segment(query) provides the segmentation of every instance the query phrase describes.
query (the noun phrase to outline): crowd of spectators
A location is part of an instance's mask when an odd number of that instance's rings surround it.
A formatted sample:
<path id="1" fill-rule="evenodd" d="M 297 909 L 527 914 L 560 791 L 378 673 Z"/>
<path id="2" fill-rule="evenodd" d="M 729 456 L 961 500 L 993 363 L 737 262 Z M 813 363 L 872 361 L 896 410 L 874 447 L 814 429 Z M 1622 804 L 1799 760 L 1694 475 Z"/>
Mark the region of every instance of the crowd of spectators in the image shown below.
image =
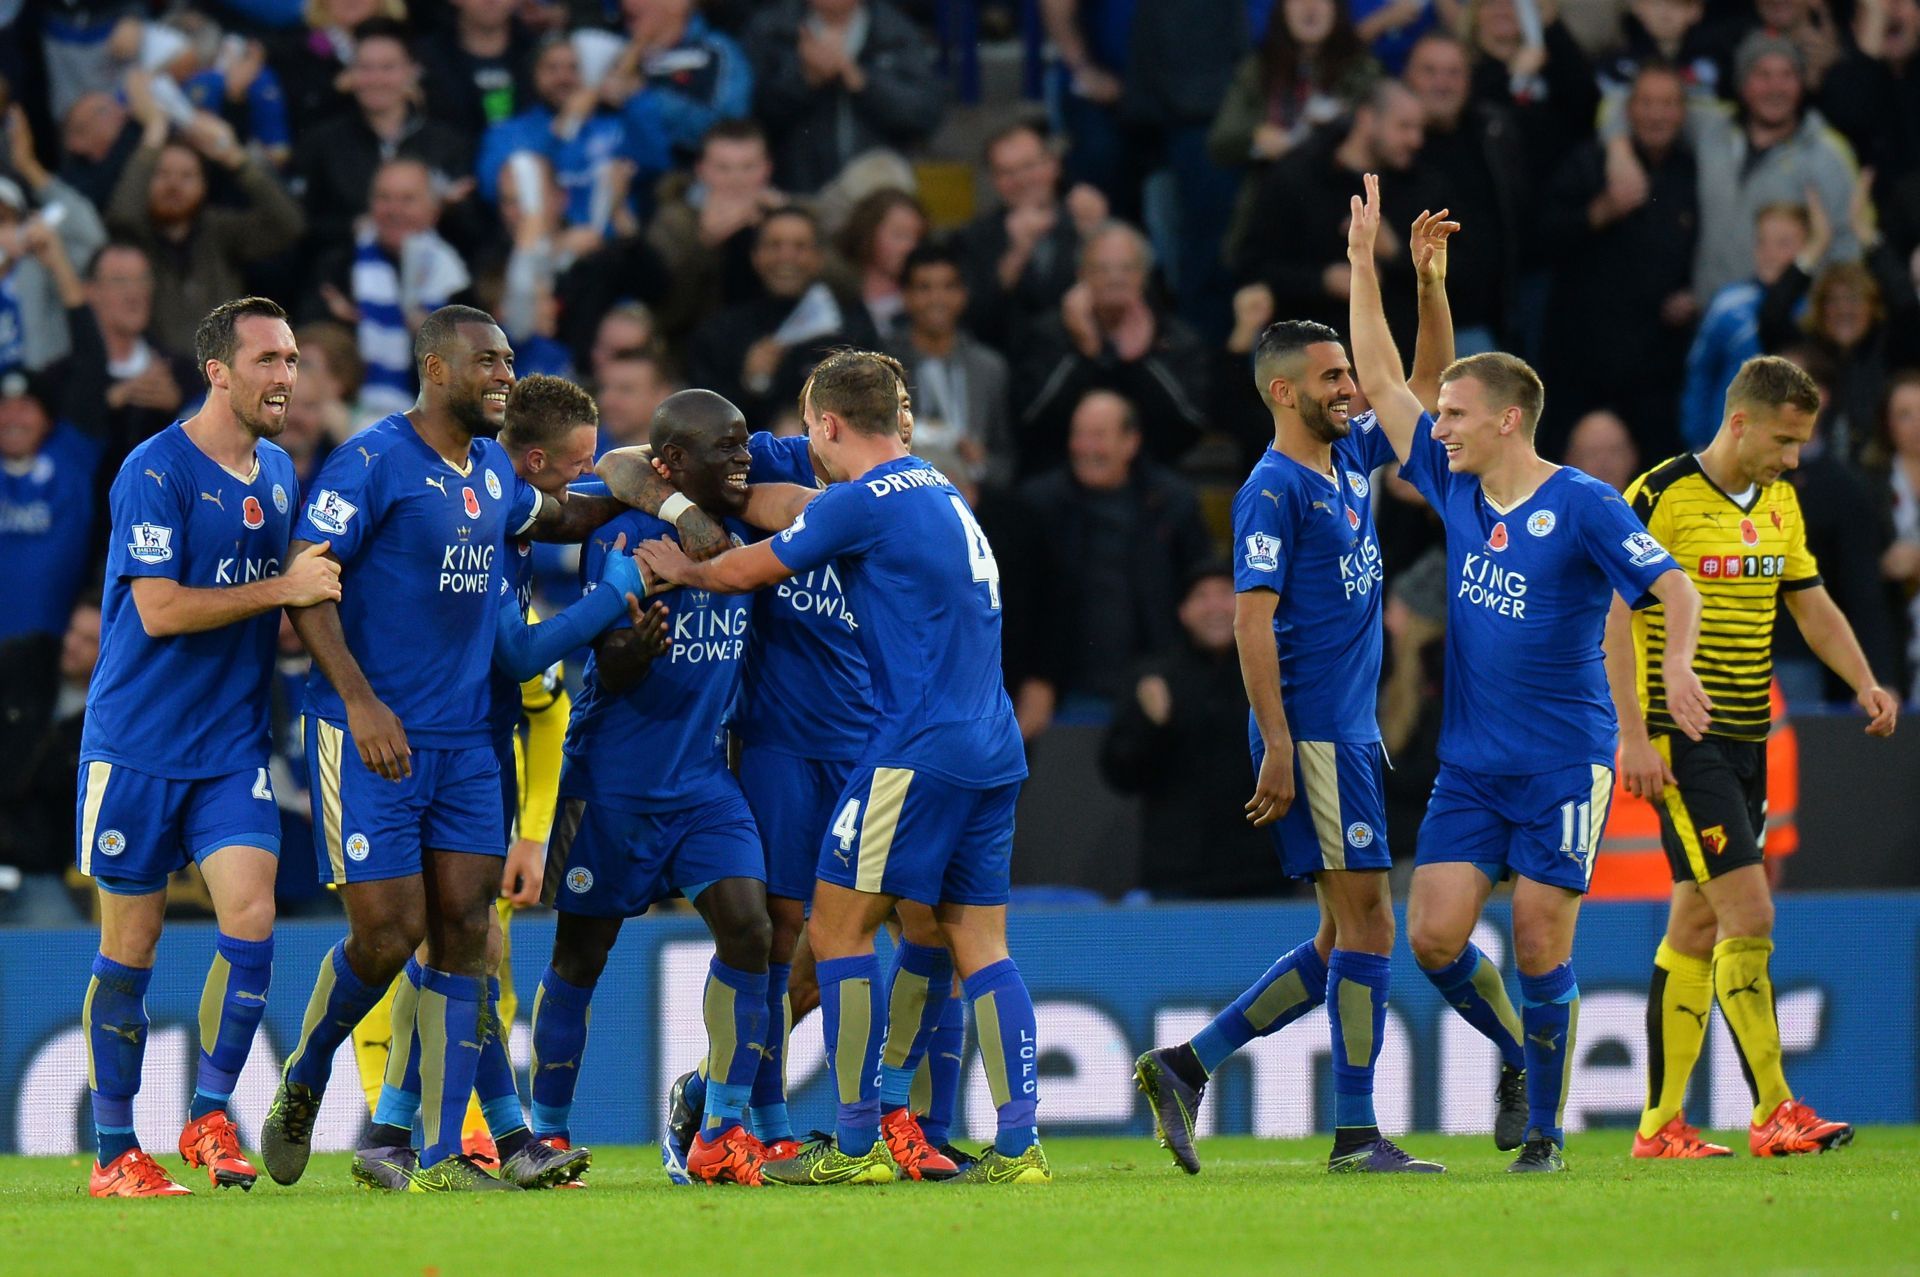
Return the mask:
<path id="1" fill-rule="evenodd" d="M 1271 433 L 1246 365 L 1260 328 L 1277 317 L 1346 322 L 1345 219 L 1362 172 L 1381 172 L 1388 219 L 1378 239 L 1391 322 L 1411 350 L 1414 290 L 1403 230 L 1420 209 L 1447 206 L 1461 223 L 1449 279 L 1459 353 L 1507 348 L 1540 366 L 1548 388 L 1541 449 L 1615 483 L 1712 436 L 1726 382 L 1749 355 L 1782 352 L 1813 371 L 1827 402 L 1797 482 L 1829 581 L 1882 677 L 1920 695 L 1920 0 L 1034 0 L 1046 38 L 1043 103 L 990 100 L 961 114 L 938 24 L 954 0 L 0 0 L 0 700 L 0 894 L 19 902 L 68 862 L 77 720 L 97 635 L 106 484 L 128 449 L 194 409 L 202 378 L 186 357 L 197 318 L 222 298 L 260 291 L 295 314 L 304 369 L 284 437 L 304 482 L 353 430 L 412 401 L 411 331 L 437 305 L 477 303 L 499 316 L 525 370 L 572 375 L 596 392 L 604 447 L 644 441 L 654 406 L 684 384 L 727 394 L 759 429 L 799 430 L 794 396 L 819 353 L 842 343 L 889 349 L 911 370 L 921 450 L 973 498 L 1006 573 L 1007 684 L 1036 751 L 1053 723 L 1113 723 L 1101 764 L 1115 787 L 1143 793 L 1151 828 L 1218 831 L 1217 863 L 1153 890 L 1228 894 L 1271 882 L 1217 805 L 1237 789 L 1244 712 L 1231 662 L 1224 500 Z M 1407 485 L 1379 515 L 1392 589 L 1383 723 L 1403 743 L 1430 737 L 1439 617 L 1427 582 L 1438 529 Z M 1797 707 L 1838 694 L 1788 626 L 1781 636 L 1782 679 Z M 959 144 L 974 162 L 976 199 L 926 180 L 928 160 Z M 542 588 L 564 594 L 573 564 L 542 551 Z M 298 714 L 299 648 L 287 635 L 287 715 Z M 289 761 L 281 791 L 296 817 L 302 771 Z M 1019 3 L 978 4 L 1012 31 Z M 1179 757 L 1189 781 L 1170 784 L 1155 757 Z"/>

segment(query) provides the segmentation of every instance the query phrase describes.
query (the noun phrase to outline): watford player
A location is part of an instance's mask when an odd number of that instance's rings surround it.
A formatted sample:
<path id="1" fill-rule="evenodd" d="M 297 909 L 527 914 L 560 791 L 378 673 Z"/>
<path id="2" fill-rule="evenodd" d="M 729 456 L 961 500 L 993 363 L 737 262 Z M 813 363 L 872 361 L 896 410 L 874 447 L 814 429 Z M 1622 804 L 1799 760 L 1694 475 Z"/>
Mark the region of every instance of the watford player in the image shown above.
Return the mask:
<path id="1" fill-rule="evenodd" d="M 1877 683 L 1849 624 L 1822 585 L 1793 487 L 1782 479 L 1812 435 L 1821 399 L 1806 372 L 1780 357 L 1747 360 L 1728 389 L 1722 426 L 1705 451 L 1672 458 L 1635 480 L 1626 498 L 1652 535 L 1688 572 L 1704 601 L 1695 669 L 1714 703 L 1712 729 L 1697 743 L 1674 729 L 1660 667 L 1666 636 L 1663 609 L 1654 606 L 1631 616 L 1616 598 L 1607 633 L 1608 671 L 1621 729 L 1620 769 L 1627 789 L 1655 806 L 1674 881 L 1667 932 L 1656 953 L 1648 1003 L 1649 1095 L 1633 1147 L 1636 1158 L 1729 1157 L 1731 1149 L 1705 1141 L 1681 1111 L 1687 1080 L 1702 1047 L 1711 1002 L 1718 997 L 1754 1100 L 1748 1147 L 1758 1157 L 1821 1152 L 1850 1143 L 1853 1131 L 1796 1100 L 1785 1079 L 1769 968 L 1773 909 L 1764 863 L 1772 630 L 1781 598 L 1813 651 L 1854 690 L 1872 736 L 1893 733 L 1899 700 Z"/>

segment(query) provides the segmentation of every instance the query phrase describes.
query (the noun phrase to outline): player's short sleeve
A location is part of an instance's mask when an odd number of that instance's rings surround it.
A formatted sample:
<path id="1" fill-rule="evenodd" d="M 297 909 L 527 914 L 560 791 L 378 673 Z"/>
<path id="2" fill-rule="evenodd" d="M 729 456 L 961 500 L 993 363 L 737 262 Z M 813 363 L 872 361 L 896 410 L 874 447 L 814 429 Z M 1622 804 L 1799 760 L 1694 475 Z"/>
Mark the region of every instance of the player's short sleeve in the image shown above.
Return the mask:
<path id="1" fill-rule="evenodd" d="M 1671 540 L 1672 523 L 1669 504 L 1660 500 L 1661 493 L 1650 483 L 1651 471 L 1632 481 L 1623 496 L 1630 509 L 1650 534 L 1664 546 Z"/>
<path id="2" fill-rule="evenodd" d="M 1353 420 L 1350 437 L 1354 440 L 1359 462 L 1369 473 L 1398 459 L 1391 443 L 1373 411 L 1369 410 Z"/>
<path id="3" fill-rule="evenodd" d="M 540 514 L 546 499 L 543 494 L 524 479 L 508 464 L 506 471 L 511 488 L 511 501 L 507 522 L 508 533 L 512 536 L 519 536 L 525 533 Z"/>
<path id="4" fill-rule="evenodd" d="M 1436 507 L 1443 505 L 1455 477 L 1448 470 L 1446 448 L 1432 435 L 1435 421 L 1431 414 L 1423 412 L 1413 432 L 1408 458 L 1401 468 L 1400 475 L 1411 483 Z"/>
<path id="5" fill-rule="evenodd" d="M 1579 512 L 1575 523 L 1583 547 L 1618 594 L 1636 609 L 1650 604 L 1650 587 L 1661 575 L 1679 565 L 1623 499 L 1594 480 L 1589 487 L 1584 484 L 1577 498 Z"/>
<path id="6" fill-rule="evenodd" d="M 295 539 L 313 543 L 330 542 L 330 552 L 344 565 L 355 563 L 365 549 L 382 514 L 386 491 L 386 466 L 378 453 L 369 456 L 365 448 L 344 446 L 333 451 L 312 482 L 293 533 Z"/>
<path id="7" fill-rule="evenodd" d="M 1237 496 L 1233 511 L 1234 549 L 1233 573 L 1236 593 L 1262 589 L 1279 591 L 1285 579 L 1287 560 L 1295 527 L 1291 514 L 1291 489 L 1258 471 Z"/>
<path id="8" fill-rule="evenodd" d="M 791 525 L 767 540 L 779 562 L 793 573 L 809 571 L 845 556 L 858 555 L 870 550 L 877 538 L 870 503 L 879 499 L 871 495 L 863 484 L 858 481 L 832 485 L 811 501 Z"/>
<path id="9" fill-rule="evenodd" d="M 1804 516 L 1798 501 L 1797 492 L 1790 484 L 1780 482 L 1777 486 L 1783 516 L 1790 522 L 1789 540 L 1781 588 L 1788 590 L 1806 589 L 1822 584 L 1818 563 L 1806 541 Z"/>
<path id="10" fill-rule="evenodd" d="M 810 487 L 815 486 L 816 477 L 806 436 L 778 436 L 763 431 L 751 434 L 748 444 L 751 460 L 748 478 L 749 483 L 787 483 Z"/>
<path id="11" fill-rule="evenodd" d="M 109 493 L 111 521 L 107 568 L 107 579 L 149 577 L 179 580 L 189 511 L 184 498 L 186 478 L 172 475 L 164 463 L 148 464 L 136 457 L 120 470 Z"/>

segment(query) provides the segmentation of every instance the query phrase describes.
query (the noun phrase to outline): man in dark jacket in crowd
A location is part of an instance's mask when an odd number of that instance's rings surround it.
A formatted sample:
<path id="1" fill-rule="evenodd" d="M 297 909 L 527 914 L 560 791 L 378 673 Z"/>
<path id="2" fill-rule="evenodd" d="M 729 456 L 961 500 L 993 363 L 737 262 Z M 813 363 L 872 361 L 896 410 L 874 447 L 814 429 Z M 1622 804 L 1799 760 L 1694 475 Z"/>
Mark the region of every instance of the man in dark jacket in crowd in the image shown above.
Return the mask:
<path id="1" fill-rule="evenodd" d="M 1248 823 L 1242 811 L 1248 778 L 1245 748 L 1248 705 L 1237 659 L 1233 627 L 1235 596 L 1231 572 L 1224 564 L 1209 562 L 1192 571 L 1178 613 L 1182 635 L 1172 648 L 1143 662 L 1132 688 L 1120 696 L 1101 753 L 1101 771 L 1115 788 L 1142 796 L 1141 886 L 1158 897 L 1235 899 L 1291 894 L 1268 837 Z"/>
<path id="2" fill-rule="evenodd" d="M 1090 709 L 1114 702 L 1129 690 L 1129 673 L 1142 658 L 1171 649 L 1180 635 L 1177 610 L 1187 574 L 1213 553 L 1195 494 L 1182 479 L 1142 456 L 1143 430 L 1136 406 L 1109 390 L 1087 391 L 1073 410 L 1068 465 L 1030 482 L 1022 492 L 1047 545 L 1048 618 L 1040 631 L 1049 645 L 1043 677 L 1051 686 L 1055 703 L 1077 700 Z"/>
<path id="3" fill-rule="evenodd" d="M 1020 469 L 1030 475 L 1058 463 L 1065 453 L 1070 421 L 1090 391 L 1107 390 L 1133 405 L 1147 454 L 1162 465 L 1175 463 L 1189 450 L 1207 424 L 1204 411 L 1208 393 L 1209 356 L 1198 336 L 1185 323 L 1155 306 L 1146 293 L 1153 260 L 1146 237 L 1125 223 L 1110 222 L 1085 240 L 1080 261 L 1080 281 L 1063 296 L 1056 315 L 1037 326 L 1025 348 L 1014 401 L 1025 406 L 1017 425 Z"/>
<path id="4" fill-rule="evenodd" d="M 1682 382 L 1690 329 L 1698 313 L 1690 287 L 1698 224 L 1697 177 L 1693 154 L 1683 135 L 1686 113 L 1685 84 L 1673 69 L 1653 64 L 1639 69 L 1627 100 L 1628 135 L 1610 143 L 1590 141 L 1573 152 L 1555 179 L 1542 206 L 1539 233 L 1547 256 L 1558 263 L 1547 320 L 1545 365 L 1553 392 L 1540 442 L 1543 455 L 1556 456 L 1572 425 L 1593 408 L 1611 407 L 1630 425 L 1642 456 L 1666 456 L 1679 446 L 1676 387 Z M 1610 150 L 1630 146 L 1639 166 L 1609 164 Z"/>
<path id="5" fill-rule="evenodd" d="M 772 132 L 778 184 L 795 193 L 813 193 L 839 173 L 850 159 L 875 147 L 905 148 L 924 140 L 939 124 L 944 104 L 944 81 L 937 71 L 933 47 L 916 25 L 886 0 L 783 0 L 756 17 L 745 41 L 755 77 L 755 113 Z"/>

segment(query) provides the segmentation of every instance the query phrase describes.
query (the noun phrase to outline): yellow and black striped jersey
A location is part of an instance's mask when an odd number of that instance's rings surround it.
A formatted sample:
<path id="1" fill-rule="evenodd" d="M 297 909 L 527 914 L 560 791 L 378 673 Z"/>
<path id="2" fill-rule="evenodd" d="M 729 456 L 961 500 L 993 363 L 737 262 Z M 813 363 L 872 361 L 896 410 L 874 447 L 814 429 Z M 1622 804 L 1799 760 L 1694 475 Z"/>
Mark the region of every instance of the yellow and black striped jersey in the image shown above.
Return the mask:
<path id="1" fill-rule="evenodd" d="M 1694 668 L 1714 704 L 1711 734 L 1741 740 L 1764 741 L 1769 731 L 1772 636 L 1780 592 L 1820 585 L 1817 563 L 1806 545 L 1804 522 L 1794 487 L 1780 479 L 1738 502 L 1712 482 L 1691 453 L 1656 466 L 1630 484 L 1625 497 L 1651 533 L 1689 575 L 1702 599 L 1701 629 Z M 1678 730 L 1667 710 L 1661 664 L 1665 646 L 1664 609 L 1657 605 L 1635 612 L 1633 625 L 1639 702 L 1651 731 Z"/>
<path id="2" fill-rule="evenodd" d="M 557 804 L 557 791 L 564 738 L 570 720 L 571 704 L 564 684 L 562 666 L 558 663 L 521 684 L 522 721 L 514 736 L 518 779 L 519 809 L 514 838 L 544 842 L 549 835 Z M 529 623 L 537 623 L 540 617 L 531 606 L 527 612 Z"/>

